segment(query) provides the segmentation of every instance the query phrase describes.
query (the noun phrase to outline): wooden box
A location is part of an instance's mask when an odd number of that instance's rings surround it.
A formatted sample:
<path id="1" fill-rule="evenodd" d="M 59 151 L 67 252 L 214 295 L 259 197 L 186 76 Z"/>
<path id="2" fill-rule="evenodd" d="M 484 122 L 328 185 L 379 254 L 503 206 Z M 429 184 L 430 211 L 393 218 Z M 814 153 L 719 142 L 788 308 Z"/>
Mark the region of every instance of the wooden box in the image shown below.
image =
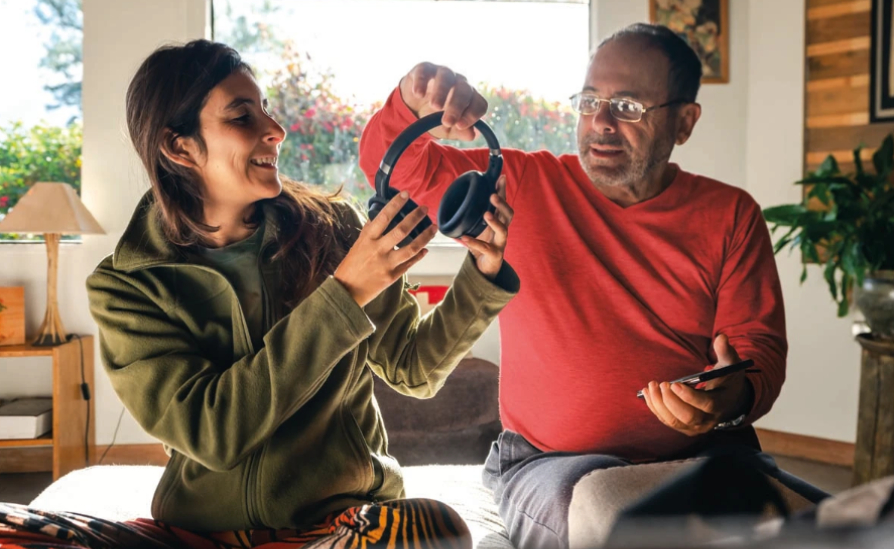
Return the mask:
<path id="1" fill-rule="evenodd" d="M 0 345 L 21 345 L 25 343 L 24 287 L 0 287 Z"/>

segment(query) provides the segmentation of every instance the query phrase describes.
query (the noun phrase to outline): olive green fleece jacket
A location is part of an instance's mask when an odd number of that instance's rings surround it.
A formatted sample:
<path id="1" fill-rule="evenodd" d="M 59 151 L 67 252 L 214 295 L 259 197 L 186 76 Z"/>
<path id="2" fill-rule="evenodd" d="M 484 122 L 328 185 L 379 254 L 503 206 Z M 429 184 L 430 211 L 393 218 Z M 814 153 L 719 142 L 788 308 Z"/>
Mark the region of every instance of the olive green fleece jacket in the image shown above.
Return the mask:
<path id="1" fill-rule="evenodd" d="M 102 363 L 118 396 L 146 432 L 163 442 L 171 457 L 152 501 L 153 518 L 194 531 L 220 531 L 256 528 L 303 528 L 333 512 L 372 501 L 404 497 L 400 466 L 387 452 L 387 437 L 373 392 L 372 371 L 401 393 L 422 398 L 433 396 L 467 351 L 519 289 L 515 271 L 506 262 L 493 282 L 483 276 L 468 255 L 443 302 L 423 317 L 404 280 L 398 280 L 362 309 L 339 282 L 330 276 L 292 311 L 285 310 L 279 290 L 281 270 L 274 256 L 277 222 L 271 208 L 264 208 L 264 235 L 259 261 L 264 287 L 266 313 L 264 347 L 254 350 L 236 293 L 224 276 L 209 267 L 194 263 L 164 236 L 151 195 L 146 194 L 112 256 L 105 258 L 87 280 L 91 312 L 98 325 Z M 362 226 L 362 217 L 345 203 L 334 203 L 350 243 L 354 242 Z M 373 459 L 380 464 L 384 480 L 376 490 Z M 226 317 L 229 313 L 232 325 L 213 320 Z"/>

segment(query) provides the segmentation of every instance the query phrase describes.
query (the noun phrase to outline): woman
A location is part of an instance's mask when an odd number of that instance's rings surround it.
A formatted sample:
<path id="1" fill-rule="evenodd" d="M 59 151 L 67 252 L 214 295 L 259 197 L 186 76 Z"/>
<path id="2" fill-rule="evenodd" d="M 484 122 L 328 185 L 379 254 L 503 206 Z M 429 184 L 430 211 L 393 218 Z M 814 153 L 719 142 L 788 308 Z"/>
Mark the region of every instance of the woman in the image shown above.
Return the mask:
<path id="1" fill-rule="evenodd" d="M 387 452 L 386 436 L 373 395 L 372 371 L 403 394 L 430 397 L 518 289 L 518 278 L 502 258 L 512 211 L 497 193 L 492 197 L 500 216 L 488 216 L 488 234 L 464 241 L 471 251 L 442 304 L 424 318 L 406 287 L 403 274 L 423 257 L 435 232 L 432 228 L 401 249 L 394 247 L 427 212 L 421 207 L 385 235 L 388 220 L 408 200 L 398 195 L 375 220 L 367 224 L 343 201 L 279 177 L 276 166 L 278 151 L 287 133 L 266 111 L 266 103 L 249 67 L 227 46 L 202 40 L 155 51 L 138 70 L 127 92 L 127 124 L 132 141 L 149 174 L 152 190 L 143 199 L 112 256 L 105 259 L 87 281 L 91 310 L 99 328 L 103 363 L 116 392 L 142 428 L 166 444 L 171 457 L 151 503 L 154 520 L 137 525 L 151 537 L 195 544 L 197 539 L 235 545 L 287 538 L 296 547 L 308 542 L 374 543 L 427 546 L 426 539 L 438 537 L 466 547 L 470 541 L 463 521 L 446 505 L 424 500 L 401 500 L 403 488 L 399 465 Z"/>

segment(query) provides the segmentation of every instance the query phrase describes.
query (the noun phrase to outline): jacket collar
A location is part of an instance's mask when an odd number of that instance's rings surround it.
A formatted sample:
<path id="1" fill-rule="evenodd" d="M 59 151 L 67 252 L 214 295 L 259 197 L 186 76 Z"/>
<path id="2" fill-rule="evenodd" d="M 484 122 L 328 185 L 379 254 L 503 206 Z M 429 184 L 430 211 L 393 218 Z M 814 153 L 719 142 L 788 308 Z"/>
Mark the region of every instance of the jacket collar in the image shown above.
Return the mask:
<path id="1" fill-rule="evenodd" d="M 157 265 L 186 263 L 186 255 L 181 248 L 171 243 L 165 235 L 160 221 L 159 210 L 151 191 L 147 191 L 141 199 L 128 225 L 113 254 L 113 267 L 117 270 L 129 272 Z M 275 240 L 278 232 L 278 226 L 274 208 L 267 207 L 263 201 L 259 203 L 265 218 L 262 250 Z"/>

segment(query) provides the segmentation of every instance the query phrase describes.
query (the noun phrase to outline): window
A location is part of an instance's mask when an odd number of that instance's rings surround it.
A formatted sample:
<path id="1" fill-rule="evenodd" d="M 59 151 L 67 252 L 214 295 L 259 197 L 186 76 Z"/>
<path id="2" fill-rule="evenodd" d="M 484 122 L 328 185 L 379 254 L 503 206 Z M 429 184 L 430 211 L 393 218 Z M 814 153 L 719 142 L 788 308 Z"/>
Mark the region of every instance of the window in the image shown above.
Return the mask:
<path id="1" fill-rule="evenodd" d="M 557 153 L 576 152 L 575 117 L 566 98 L 580 88 L 588 54 L 589 12 L 587 0 L 563 1 L 328 0 L 214 0 L 214 39 L 234 46 L 255 69 L 262 88 L 266 88 L 273 115 L 289 132 L 280 156 L 280 171 L 293 178 L 331 190 L 341 187 L 362 205 L 373 193 L 357 164 L 358 139 L 366 122 L 398 83 L 400 78 L 418 62 L 427 61 L 448 66 L 466 76 L 487 98 L 490 106 L 486 120 L 494 129 L 502 146 L 533 150 L 545 148 Z M 473 144 L 456 143 L 460 146 L 484 146 L 483 138 Z M 458 30 L 451 40 L 449 29 L 465 29 L 462 39 Z"/>
<path id="2" fill-rule="evenodd" d="M 33 183 L 40 181 L 65 182 L 80 190 L 81 145 L 82 137 L 81 114 L 81 77 L 82 21 L 81 0 L 0 0 L 0 50 L 10 53 L 4 57 L 4 73 L 8 76 L 0 90 L 0 220 Z M 0 240 L 21 240 L 35 238 L 27 235 L 0 235 Z"/>

